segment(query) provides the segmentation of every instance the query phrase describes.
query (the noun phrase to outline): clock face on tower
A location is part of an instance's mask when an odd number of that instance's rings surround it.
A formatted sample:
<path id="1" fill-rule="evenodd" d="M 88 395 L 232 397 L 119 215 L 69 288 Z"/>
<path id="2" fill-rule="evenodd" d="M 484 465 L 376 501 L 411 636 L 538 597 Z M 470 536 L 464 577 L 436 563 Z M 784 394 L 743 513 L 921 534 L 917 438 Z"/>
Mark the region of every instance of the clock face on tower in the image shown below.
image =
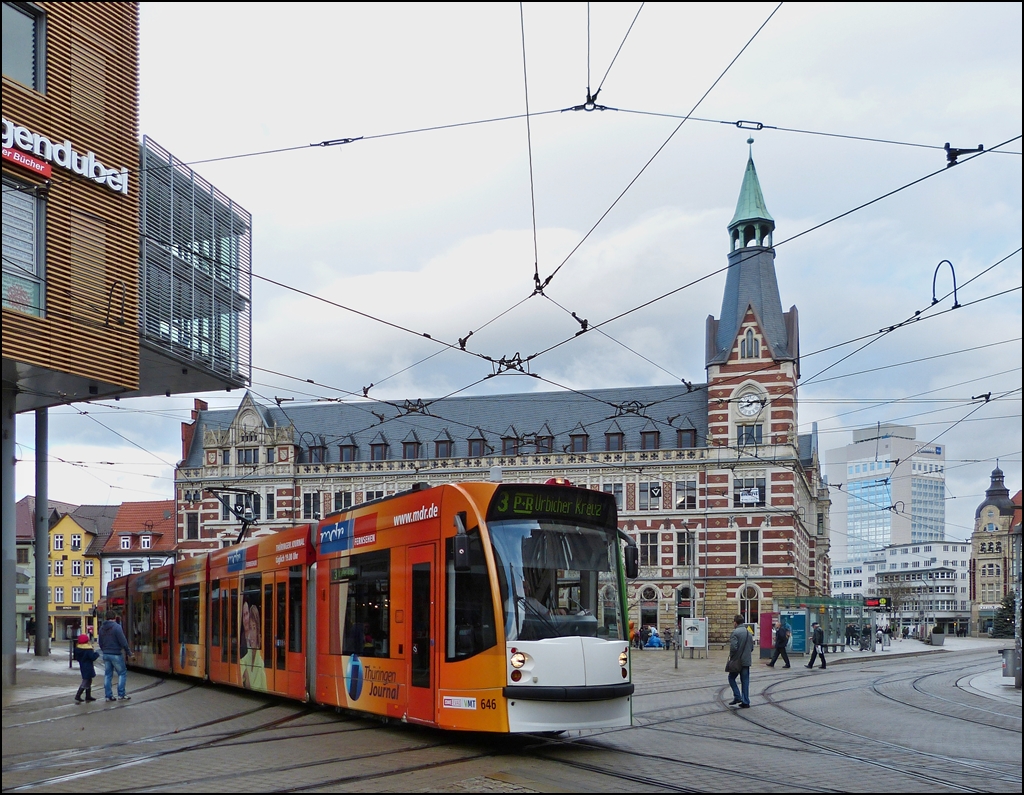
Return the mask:
<path id="1" fill-rule="evenodd" d="M 760 396 L 753 394 L 747 394 L 738 399 L 738 410 L 743 416 L 750 417 L 754 416 L 760 413 L 764 405 L 763 401 Z"/>

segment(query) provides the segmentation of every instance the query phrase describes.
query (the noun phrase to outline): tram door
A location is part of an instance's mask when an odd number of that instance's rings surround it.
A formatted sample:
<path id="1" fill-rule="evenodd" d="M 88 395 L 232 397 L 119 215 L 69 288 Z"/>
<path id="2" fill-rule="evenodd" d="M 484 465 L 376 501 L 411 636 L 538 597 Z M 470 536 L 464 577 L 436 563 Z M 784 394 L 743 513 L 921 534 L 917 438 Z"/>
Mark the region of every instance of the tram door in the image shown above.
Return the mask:
<path id="1" fill-rule="evenodd" d="M 263 619 L 262 643 L 264 652 L 263 657 L 266 674 L 267 689 L 275 692 L 286 693 L 288 689 L 287 655 L 286 636 L 288 610 L 287 605 L 288 590 L 287 585 L 287 571 L 267 572 L 263 573 Z"/>
<path id="2" fill-rule="evenodd" d="M 408 599 L 408 614 L 411 620 L 406 623 L 410 635 L 406 639 L 410 653 L 407 658 L 409 687 L 408 716 L 411 721 L 435 722 L 434 685 L 437 677 L 434 668 L 434 640 L 435 636 L 434 583 L 436 564 L 436 544 L 427 544 L 409 548 L 407 561 L 409 578 Z"/>

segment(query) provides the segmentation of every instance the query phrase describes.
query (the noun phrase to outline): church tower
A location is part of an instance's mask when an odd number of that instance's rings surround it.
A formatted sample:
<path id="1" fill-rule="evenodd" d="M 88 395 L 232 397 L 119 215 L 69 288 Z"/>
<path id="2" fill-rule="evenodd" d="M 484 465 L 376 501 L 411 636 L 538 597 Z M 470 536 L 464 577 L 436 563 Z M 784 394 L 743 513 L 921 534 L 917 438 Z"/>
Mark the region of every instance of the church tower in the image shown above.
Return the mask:
<path id="1" fill-rule="evenodd" d="M 737 610 L 747 618 L 754 604 L 761 615 L 797 600 L 828 594 L 828 488 L 820 482 L 815 433 L 798 437 L 797 410 L 797 383 L 799 376 L 799 334 L 797 308 L 783 311 L 774 264 L 773 236 L 776 224 L 767 208 L 752 157 L 749 156 L 733 218 L 728 225 L 729 239 L 728 268 L 720 316 L 706 318 L 707 412 L 707 447 L 715 462 L 707 468 L 707 505 L 705 601 L 715 640 L 726 640 L 731 617 Z M 771 643 L 769 631 L 761 642 Z"/>
<path id="2" fill-rule="evenodd" d="M 797 381 L 799 377 L 799 332 L 796 306 L 783 313 L 774 265 L 775 253 L 771 243 L 776 223 L 768 211 L 751 154 L 747 164 L 734 216 L 728 227 L 730 243 L 729 265 L 720 318 L 708 317 L 706 332 L 706 366 L 708 373 L 709 421 L 708 446 L 742 447 L 796 444 L 797 422 Z"/>

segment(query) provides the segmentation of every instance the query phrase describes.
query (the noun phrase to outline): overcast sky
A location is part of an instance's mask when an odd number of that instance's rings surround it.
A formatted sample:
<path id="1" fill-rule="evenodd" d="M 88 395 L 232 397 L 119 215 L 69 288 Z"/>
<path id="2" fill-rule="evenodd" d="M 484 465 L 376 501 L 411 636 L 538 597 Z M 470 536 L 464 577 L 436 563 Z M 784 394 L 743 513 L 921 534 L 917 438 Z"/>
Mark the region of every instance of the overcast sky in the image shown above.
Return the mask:
<path id="1" fill-rule="evenodd" d="M 518 4 L 292 4 L 142 3 L 141 130 L 185 162 L 232 158 L 195 165 L 196 171 L 253 214 L 253 273 L 450 343 L 474 330 L 467 348 L 492 357 L 530 355 L 572 337 L 580 328 L 570 311 L 596 325 L 694 281 L 698 282 L 534 359 L 529 366 L 547 382 L 512 373 L 477 383 L 492 372 L 489 362 L 256 279 L 253 292 L 253 390 L 258 400 L 338 398 L 374 383 L 370 396 L 399 399 L 474 394 L 704 381 L 705 318 L 720 315 L 724 272 L 728 250 L 727 236 L 753 134 L 753 155 L 768 208 L 776 221 L 776 267 L 783 305 L 800 309 L 802 363 L 799 420 L 804 433 L 817 421 L 823 449 L 849 444 L 851 429 L 886 421 L 914 425 L 920 441 L 946 444 L 949 536 L 967 537 L 997 457 L 1012 493 L 1021 487 L 1021 4 L 783 4 L 698 4 L 595 4 L 590 7 L 589 44 L 587 3 L 524 5 L 528 106 L 533 115 L 582 105 L 588 84 L 608 110 L 546 113 L 525 120 L 523 33 Z M 102 403 L 50 411 L 50 498 L 85 504 L 168 498 L 192 396 Z M 34 492 L 32 414 L 18 417 L 17 497 Z M 960 310 L 949 296 L 931 308 L 933 275 L 943 259 L 955 268 Z M 944 145 L 991 148 L 1008 140 L 1004 148 L 945 169 Z M 535 264 L 528 141 L 532 149 L 538 276 L 554 275 L 543 296 L 532 296 Z M 942 172 L 818 229 L 814 227 L 935 172 Z M 388 134 L 508 116 L 520 118 L 403 135 Z M 214 408 L 237 407 L 238 391 L 204 396 Z M 869 336 L 920 311 L 924 319 L 877 338 Z M 363 136 L 364 140 L 333 147 L 309 147 L 313 142 Z M 951 270 L 938 271 L 938 297 L 951 291 Z M 766 125 L 754 132 L 729 123 L 740 120 Z"/>

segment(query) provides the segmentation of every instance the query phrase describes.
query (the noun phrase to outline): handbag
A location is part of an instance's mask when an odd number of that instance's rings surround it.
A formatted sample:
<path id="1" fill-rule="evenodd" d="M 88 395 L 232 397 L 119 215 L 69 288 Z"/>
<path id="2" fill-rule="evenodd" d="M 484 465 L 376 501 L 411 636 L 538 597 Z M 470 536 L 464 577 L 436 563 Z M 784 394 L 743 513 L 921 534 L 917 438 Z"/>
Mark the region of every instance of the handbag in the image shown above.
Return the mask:
<path id="1" fill-rule="evenodd" d="M 742 665 L 739 658 L 734 659 L 730 658 L 725 665 L 725 671 L 731 674 L 736 673 L 740 673 L 742 669 Z"/>

